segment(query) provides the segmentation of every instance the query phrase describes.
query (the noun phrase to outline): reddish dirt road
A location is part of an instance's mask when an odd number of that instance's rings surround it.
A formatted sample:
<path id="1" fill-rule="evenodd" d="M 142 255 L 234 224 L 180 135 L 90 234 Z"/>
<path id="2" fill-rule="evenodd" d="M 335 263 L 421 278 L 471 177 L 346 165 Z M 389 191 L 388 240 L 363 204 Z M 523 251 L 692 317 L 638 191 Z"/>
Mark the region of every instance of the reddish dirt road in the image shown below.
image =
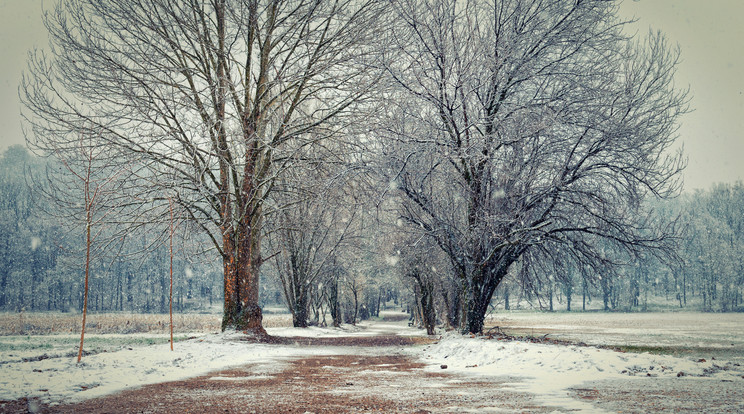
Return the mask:
<path id="1" fill-rule="evenodd" d="M 257 374 L 251 364 L 186 380 L 149 385 L 76 404 L 49 406 L 38 405 L 21 400 L 4 407 L 5 412 L 28 412 L 29 407 L 33 411 L 47 413 L 360 413 L 382 412 L 389 413 L 474 412 L 497 409 L 513 412 L 551 412 L 551 408 L 535 404 L 529 395 L 513 391 L 503 385 L 504 377 L 498 380 L 472 380 L 448 374 L 445 368 L 435 373 L 422 371 L 423 365 L 396 351 L 402 347 L 428 342 L 428 338 L 385 336 L 330 338 L 275 339 L 281 343 L 298 343 L 303 346 L 354 346 L 359 350 L 352 355 L 332 355 L 293 359 L 283 363 L 271 374 Z"/>
<path id="2" fill-rule="evenodd" d="M 48 406 L 26 399 L 0 403 L 0 413 L 230 413 L 413 413 L 504 412 L 527 413 L 566 412 L 564 407 L 548 407 L 536 401 L 534 395 L 515 391 L 508 383 L 519 382 L 519 379 L 504 377 L 491 378 L 458 376 L 443 369 L 433 372 L 404 352 L 402 348 L 430 343 L 432 339 L 381 334 L 376 336 L 362 336 L 327 338 L 272 338 L 269 342 L 328 350 L 332 347 L 348 347 L 345 352 L 331 351 L 328 355 L 288 358 L 276 364 L 267 372 L 266 366 L 246 365 L 185 380 L 149 385 L 74 404 Z M 653 412 L 695 413 L 702 412 L 742 412 L 744 392 L 734 383 L 724 383 L 708 378 L 697 378 L 693 381 L 666 380 L 646 381 L 641 379 L 613 380 L 586 383 L 580 388 L 566 391 L 576 400 L 591 404 L 591 411 L 640 413 Z"/>

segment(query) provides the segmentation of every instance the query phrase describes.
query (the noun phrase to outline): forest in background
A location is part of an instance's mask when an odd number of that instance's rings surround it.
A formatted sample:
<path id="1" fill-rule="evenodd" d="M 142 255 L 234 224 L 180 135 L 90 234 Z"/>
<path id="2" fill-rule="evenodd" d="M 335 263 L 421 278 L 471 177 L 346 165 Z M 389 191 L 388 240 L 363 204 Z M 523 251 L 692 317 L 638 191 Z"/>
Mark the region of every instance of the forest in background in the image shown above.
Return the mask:
<path id="1" fill-rule="evenodd" d="M 61 169 L 56 160 L 36 157 L 22 146 L 11 146 L 0 157 L 0 244 L 0 311 L 12 312 L 37 311 L 80 312 L 83 304 L 85 226 L 77 222 L 61 220 L 59 214 L 49 211 L 49 174 Z M 104 226 L 98 244 L 102 245 L 93 259 L 90 282 L 89 311 L 101 312 L 168 313 L 169 304 L 169 270 L 168 223 L 153 223 L 152 227 L 117 230 L 114 225 Z M 325 313 L 330 324 L 331 318 L 327 294 L 335 294 L 341 307 L 338 316 L 343 323 L 350 323 L 376 315 L 385 303 L 406 305 L 405 287 L 388 268 L 388 262 L 373 255 L 356 236 L 351 260 L 362 259 L 354 264 L 354 272 L 345 269 L 339 258 L 327 263 L 312 276 L 313 290 L 306 293 L 309 301 L 305 304 L 312 322 L 318 323 Z M 178 233 L 173 256 L 173 304 L 175 312 L 221 313 L 223 298 L 222 263 L 203 250 L 209 241 L 185 228 Z M 264 268 L 261 281 L 261 303 L 266 308 L 288 312 L 283 286 L 292 282 L 279 277 L 278 269 L 284 263 L 273 259 Z M 72 207 L 80 201 L 71 200 Z"/>
<path id="2" fill-rule="evenodd" d="M 653 204 L 653 213 L 666 220 L 678 219 L 681 226 L 676 261 L 662 261 L 650 254 L 601 274 L 569 265 L 543 268 L 526 278 L 528 263 L 517 263 L 497 290 L 491 304 L 494 309 L 645 311 L 679 309 L 715 312 L 744 311 L 744 184 L 719 184 L 708 190 L 684 194 L 674 199 Z M 37 158 L 22 147 L 14 146 L 4 151 L 0 157 L 0 310 L 8 312 L 33 311 L 80 312 L 83 298 L 83 233 L 47 214 L 41 189 L 50 159 Z M 334 290 L 340 297 L 342 320 L 348 323 L 373 316 L 386 304 L 396 304 L 421 317 L 415 310 L 422 297 L 422 286 L 428 286 L 439 308 L 445 306 L 442 285 L 448 280 L 448 272 L 435 267 L 445 261 L 433 254 L 426 258 L 426 265 L 402 254 L 385 233 L 397 227 L 374 223 L 354 234 L 354 261 L 321 266 L 308 294 L 306 319 L 311 323 L 321 323 L 325 314 L 331 320 L 328 295 Z M 168 312 L 169 252 L 164 240 L 168 228 L 162 225 L 159 230 L 145 229 L 128 233 L 124 240 L 96 258 L 91 277 L 89 310 L 97 312 L 121 312 L 162 313 Z M 209 256 L 194 254 L 206 243 L 198 234 L 180 232 L 174 256 L 174 310 L 178 312 L 220 312 L 223 299 L 221 262 L 207 260 Z M 288 307 L 280 274 L 280 262 L 270 261 L 262 268 L 261 303 L 268 308 Z"/>
<path id="3" fill-rule="evenodd" d="M 176 310 L 223 310 L 222 327 L 264 335 L 261 316 L 268 305 L 284 302 L 295 326 L 350 323 L 375 315 L 386 302 L 405 307 L 430 335 L 439 323 L 466 333 L 482 333 L 486 314 L 494 308 L 648 310 L 665 301 L 667 307 L 728 311 L 741 309 L 741 217 L 736 214 L 741 184 L 680 196 L 685 158 L 676 141 L 681 116 L 691 110 L 689 92 L 673 81 L 681 53 L 660 32 L 631 33 L 615 2 L 512 0 L 499 1 L 343 0 L 336 2 L 225 0 L 178 3 L 156 0 L 59 3 L 43 15 L 52 52 L 31 51 L 19 87 L 27 147 L 44 162 L 15 147 L 3 158 L 16 162 L 9 179 L 2 307 L 10 310 L 69 309 L 98 310 L 161 312 L 173 302 Z"/>

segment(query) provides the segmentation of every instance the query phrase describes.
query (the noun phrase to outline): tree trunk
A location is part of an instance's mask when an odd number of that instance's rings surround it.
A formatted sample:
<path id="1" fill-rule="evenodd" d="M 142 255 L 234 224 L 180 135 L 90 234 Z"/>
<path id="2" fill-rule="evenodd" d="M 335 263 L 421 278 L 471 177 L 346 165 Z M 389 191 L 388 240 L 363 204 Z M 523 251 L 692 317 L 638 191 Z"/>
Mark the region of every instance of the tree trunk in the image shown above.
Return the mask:
<path id="1" fill-rule="evenodd" d="M 328 284 L 329 288 L 328 295 L 328 300 L 329 308 L 332 318 L 334 327 L 339 327 L 341 324 L 341 312 L 340 305 L 338 299 L 338 282 L 334 279 Z"/>
<path id="2" fill-rule="evenodd" d="M 86 253 L 85 270 L 84 293 L 83 306 L 82 310 L 83 312 L 79 350 L 77 358 L 77 362 L 80 363 L 82 356 L 84 340 L 84 336 L 86 324 L 88 295 L 89 279 L 90 256 L 91 244 L 91 226 L 90 222 L 91 220 L 90 207 L 86 206 L 88 211 L 86 213 L 87 220 L 86 227 Z M 87 192 L 87 181 L 86 183 L 86 194 Z"/>
<path id="3" fill-rule="evenodd" d="M 465 304 L 466 312 L 466 317 L 464 333 L 480 334 L 483 330 L 485 316 L 487 312 L 494 292 L 503 279 L 506 275 L 510 266 L 518 255 L 508 251 L 494 254 L 495 259 L 489 260 L 486 265 L 476 269 L 469 277 L 470 283 L 466 284 L 468 299 Z"/>
<path id="4" fill-rule="evenodd" d="M 355 325 L 358 317 L 359 310 L 358 293 L 357 289 L 352 289 L 353 296 L 354 302 L 354 311 L 353 315 L 352 324 Z"/>
<path id="5" fill-rule="evenodd" d="M 115 306 L 116 310 L 121 311 L 119 312 L 123 311 L 123 287 L 122 276 L 121 272 L 117 271 L 116 300 Z"/>
<path id="6" fill-rule="evenodd" d="M 7 286 L 8 274 L 9 272 L 4 269 L 0 272 L 2 275 L 0 278 L 0 309 L 4 309 L 6 304 Z"/>
<path id="7" fill-rule="evenodd" d="M 584 277 L 582 280 L 582 311 L 586 311 L 587 297 L 587 285 L 586 280 Z"/>
<path id="8" fill-rule="evenodd" d="M 217 138 L 220 168 L 220 188 L 219 199 L 221 207 L 221 225 L 223 240 L 224 302 L 222 331 L 229 327 L 243 331 L 250 331 L 257 335 L 265 336 L 266 332 L 262 326 L 262 313 L 259 304 L 259 269 L 261 264 L 260 249 L 260 230 L 262 213 L 255 174 L 259 158 L 256 143 L 256 114 L 243 113 L 243 138 L 246 150 L 242 184 L 236 202 L 236 213 L 239 217 L 233 217 L 233 202 L 231 198 L 231 190 L 237 190 L 230 186 L 233 170 L 225 125 L 226 113 L 225 108 L 229 86 L 227 67 L 225 24 L 226 9 L 225 0 L 215 1 L 217 32 L 217 77 L 218 85 L 216 97 L 217 110 L 215 127 Z"/>
<path id="9" fill-rule="evenodd" d="M 173 352 L 173 341 L 174 343 L 173 334 L 173 235 L 174 231 L 173 222 L 173 205 L 172 200 L 169 196 L 169 213 L 170 217 L 169 226 L 169 292 L 169 311 L 170 333 L 170 348 Z"/>
<path id="10" fill-rule="evenodd" d="M 422 321 L 428 335 L 435 335 L 436 315 L 434 304 L 434 290 L 430 283 L 419 282 L 421 283 L 421 299 Z"/>
<path id="11" fill-rule="evenodd" d="M 383 293 L 382 289 L 381 287 L 378 291 L 378 293 L 374 314 L 375 317 L 379 317 L 380 315 L 381 301 Z"/>
<path id="12" fill-rule="evenodd" d="M 460 320 L 461 310 L 460 312 L 461 294 L 462 290 L 455 281 L 450 281 L 449 286 L 445 286 L 445 282 L 443 280 L 440 284 L 440 289 L 446 310 L 446 316 L 449 327 L 453 329 L 458 329 L 460 326 Z"/>
<path id="13" fill-rule="evenodd" d="M 240 227 L 245 230 L 238 233 L 240 238 L 236 249 L 224 248 L 228 254 L 224 262 L 224 282 L 225 300 L 222 327 L 223 331 L 229 327 L 242 331 L 250 331 L 258 335 L 267 335 L 262 325 L 262 313 L 259 303 L 259 269 L 261 264 L 259 230 L 257 225 L 247 227 L 242 223 Z M 230 236 L 226 247 L 235 245 Z M 245 217 L 242 222 L 249 220 Z"/>
<path id="14" fill-rule="evenodd" d="M 12 267 L 12 261 L 10 253 L 11 249 L 10 248 L 11 238 L 7 237 L 4 241 L 3 255 L 3 265 L 0 269 L 0 274 L 2 275 L 0 278 L 0 309 L 4 310 L 7 303 L 7 298 L 9 274 Z"/>
<path id="15" fill-rule="evenodd" d="M 308 317 L 308 301 L 307 294 L 299 295 L 295 300 L 292 314 L 293 318 L 293 327 L 307 328 L 308 324 L 307 325 Z"/>
<path id="16" fill-rule="evenodd" d="M 162 313 L 166 313 L 168 308 L 167 301 L 168 295 L 167 297 L 168 280 L 164 275 L 160 275 L 160 312 Z"/>

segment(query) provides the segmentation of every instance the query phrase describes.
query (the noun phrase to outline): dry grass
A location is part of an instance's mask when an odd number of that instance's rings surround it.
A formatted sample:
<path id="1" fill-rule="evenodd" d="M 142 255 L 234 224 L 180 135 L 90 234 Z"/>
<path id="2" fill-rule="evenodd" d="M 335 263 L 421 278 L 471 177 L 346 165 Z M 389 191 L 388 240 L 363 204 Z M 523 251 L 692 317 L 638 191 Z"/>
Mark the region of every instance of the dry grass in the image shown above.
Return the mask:
<path id="1" fill-rule="evenodd" d="M 79 333 L 82 319 L 81 314 L 67 313 L 0 313 L 0 335 L 39 335 Z M 169 314 L 106 313 L 102 314 L 88 314 L 86 324 L 86 333 L 99 334 L 158 333 L 169 333 Z M 221 314 L 176 314 L 173 319 L 175 332 L 216 332 L 220 330 Z M 292 325 L 291 315 L 285 314 L 266 314 L 263 320 L 264 327 L 287 327 Z"/>

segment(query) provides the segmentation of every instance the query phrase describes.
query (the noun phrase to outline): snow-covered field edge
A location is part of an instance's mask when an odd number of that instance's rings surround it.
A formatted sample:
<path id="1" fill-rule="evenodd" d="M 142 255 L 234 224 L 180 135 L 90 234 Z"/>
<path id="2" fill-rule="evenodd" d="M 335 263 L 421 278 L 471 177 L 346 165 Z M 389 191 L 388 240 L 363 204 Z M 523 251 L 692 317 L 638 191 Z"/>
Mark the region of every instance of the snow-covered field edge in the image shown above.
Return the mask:
<path id="1" fill-rule="evenodd" d="M 237 366 L 252 364 L 252 369 L 256 375 L 270 374 L 283 368 L 283 362 L 291 359 L 315 355 L 334 355 L 359 353 L 359 349 L 352 347 L 325 347 L 289 346 L 242 341 L 245 337 L 243 333 L 234 331 L 222 333 L 192 334 L 193 338 L 176 342 L 172 352 L 168 343 L 145 346 L 125 346 L 120 349 L 104 351 L 83 357 L 82 363 L 76 363 L 76 358 L 62 353 L 57 354 L 44 350 L 32 351 L 15 351 L 0 353 L 0 402 L 25 398 L 51 404 L 75 402 L 98 397 L 145 385 L 186 379 Z M 425 335 L 424 331 L 394 323 L 376 322 L 332 328 L 309 327 L 304 329 L 283 327 L 266 329 L 270 335 L 288 337 L 340 337 L 388 334 L 407 335 Z M 29 337 L 38 341 L 43 337 Z M 25 354 L 23 358 L 18 358 L 19 353 Z M 97 336 L 85 336 L 88 340 Z"/>
<path id="2" fill-rule="evenodd" d="M 216 334 L 201 334 L 197 337 L 177 342 L 172 352 L 167 343 L 147 346 L 127 346 L 86 356 L 80 365 L 71 357 L 55 357 L 36 360 L 0 360 L 0 400 L 12 400 L 25 397 L 47 403 L 75 402 L 149 384 L 185 379 L 232 367 L 250 364 L 254 376 L 270 375 L 284 368 L 284 361 L 313 355 L 356 354 L 363 352 L 404 352 L 428 365 L 423 369 L 467 376 L 483 376 L 508 378 L 508 386 L 515 390 L 535 395 L 540 403 L 562 409 L 595 412 L 597 408 L 570 396 L 570 389 L 595 380 L 634 380 L 662 378 L 674 381 L 694 381 L 700 378 L 744 384 L 744 367 L 739 363 L 721 359 L 684 358 L 661 355 L 626 353 L 588 346 L 545 344 L 525 341 L 501 341 L 496 338 L 463 336 L 452 332 L 443 333 L 435 344 L 405 348 L 369 350 L 356 347 L 309 347 L 259 344 L 240 340 L 242 333 L 228 332 Z M 271 335 L 289 337 L 338 337 L 380 335 L 414 335 L 425 336 L 423 331 L 406 326 L 405 322 L 390 323 L 380 321 L 339 328 L 268 328 Z"/>
<path id="3" fill-rule="evenodd" d="M 411 350 L 428 364 L 426 369 L 430 371 L 443 371 L 470 376 L 510 377 L 508 385 L 515 390 L 534 394 L 540 403 L 570 411 L 597 412 L 597 407 L 571 397 L 570 389 L 580 387 L 584 384 L 600 380 L 618 380 L 618 387 L 626 379 L 643 377 L 651 381 L 655 378 L 673 378 L 680 381 L 693 381 L 697 378 L 706 378 L 729 382 L 738 382 L 744 386 L 744 366 L 732 361 L 697 359 L 645 353 L 628 353 L 588 346 L 534 343 L 525 341 L 503 341 L 496 338 L 463 336 L 455 333 L 445 333 L 437 343 L 427 346 L 422 350 Z"/>
<path id="4" fill-rule="evenodd" d="M 74 358 L 65 356 L 48 358 L 36 361 L 0 361 L 0 400 L 13 400 L 26 397 L 50 404 L 75 402 L 110 394 L 149 384 L 180 380 L 207 374 L 214 371 L 247 364 L 255 364 L 256 375 L 266 374 L 282 367 L 282 361 L 292 358 L 318 354 L 341 353 L 343 349 L 327 349 L 259 344 L 240 340 L 244 335 L 239 332 L 226 332 L 217 334 L 208 334 L 176 343 L 172 352 L 168 343 L 145 346 L 129 347 L 114 351 L 85 356 L 80 364 Z"/>

